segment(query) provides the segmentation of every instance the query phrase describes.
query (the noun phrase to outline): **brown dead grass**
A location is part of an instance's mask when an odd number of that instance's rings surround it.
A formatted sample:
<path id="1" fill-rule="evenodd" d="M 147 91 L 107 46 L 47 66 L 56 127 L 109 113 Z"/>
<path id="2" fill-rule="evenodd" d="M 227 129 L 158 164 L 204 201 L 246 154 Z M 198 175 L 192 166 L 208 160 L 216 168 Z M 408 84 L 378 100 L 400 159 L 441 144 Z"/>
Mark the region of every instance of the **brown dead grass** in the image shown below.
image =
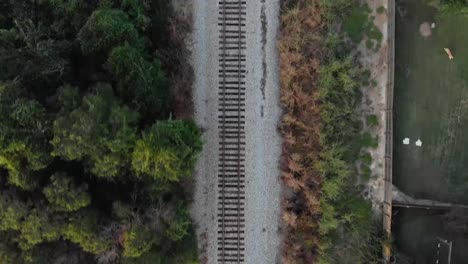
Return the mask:
<path id="1" fill-rule="evenodd" d="M 315 96 L 320 62 L 324 55 L 323 30 L 323 18 L 317 0 L 284 0 L 282 5 L 281 28 L 280 39 L 278 45 L 280 56 L 281 101 L 285 109 L 285 113 L 282 120 L 281 129 L 283 137 L 282 170 L 281 177 L 285 185 L 292 190 L 293 195 L 283 201 L 283 211 L 282 218 L 287 227 L 287 232 L 283 246 L 282 263 L 316 263 L 319 243 L 318 223 L 321 214 L 320 201 L 321 176 L 314 167 L 320 151 L 319 132 L 321 127 L 320 108 Z"/>

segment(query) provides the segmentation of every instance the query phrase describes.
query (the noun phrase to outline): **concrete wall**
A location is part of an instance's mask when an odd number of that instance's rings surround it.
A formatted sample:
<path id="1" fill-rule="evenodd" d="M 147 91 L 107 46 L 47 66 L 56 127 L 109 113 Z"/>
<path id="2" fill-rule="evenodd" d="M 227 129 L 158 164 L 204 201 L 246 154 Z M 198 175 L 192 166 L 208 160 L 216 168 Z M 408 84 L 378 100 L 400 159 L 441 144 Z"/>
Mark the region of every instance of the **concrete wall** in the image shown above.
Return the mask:
<path id="1" fill-rule="evenodd" d="M 392 179 L 393 155 L 393 101 L 394 87 L 395 41 L 395 0 L 388 0 L 387 10 L 388 14 L 388 80 L 386 88 L 386 111 L 385 134 L 385 160 L 384 164 L 385 168 L 384 172 L 385 176 L 385 192 L 383 208 L 383 227 L 387 237 L 389 240 L 391 237 L 392 207 L 392 186 L 393 188 Z M 387 262 L 389 261 L 391 253 L 390 248 L 384 246 L 384 256 Z"/>

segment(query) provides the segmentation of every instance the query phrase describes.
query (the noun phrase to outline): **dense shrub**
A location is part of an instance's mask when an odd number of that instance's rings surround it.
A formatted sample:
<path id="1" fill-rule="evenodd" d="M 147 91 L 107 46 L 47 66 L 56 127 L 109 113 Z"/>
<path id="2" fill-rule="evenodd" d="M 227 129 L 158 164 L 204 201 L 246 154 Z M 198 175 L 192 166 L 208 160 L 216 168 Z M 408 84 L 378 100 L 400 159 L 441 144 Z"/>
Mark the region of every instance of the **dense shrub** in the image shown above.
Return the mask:
<path id="1" fill-rule="evenodd" d="M 188 235 L 190 226 L 191 226 L 190 217 L 188 210 L 181 204 L 180 204 L 178 208 L 176 216 L 175 221 L 171 223 L 166 231 L 166 235 L 172 240 L 175 241 L 179 241 L 183 239 L 184 237 Z"/>
<path id="2" fill-rule="evenodd" d="M 368 240 L 380 241 L 381 234 L 368 228 L 374 222 L 370 203 L 361 197 L 359 186 L 356 186 L 356 172 L 355 163 L 359 158 L 360 148 L 377 147 L 377 140 L 368 132 L 361 133 L 361 127 L 356 109 L 361 104 L 359 87 L 367 86 L 368 80 L 358 77 L 367 70 L 362 70 L 357 58 L 352 57 L 354 45 L 343 41 L 349 48 L 344 48 L 329 46 L 331 50 L 325 60 L 325 64 L 321 67 L 318 85 L 318 98 L 321 102 L 321 115 L 323 122 L 323 127 L 321 131 L 321 143 L 323 147 L 320 160 L 316 163 L 323 180 L 321 205 L 324 210 L 319 224 L 322 237 L 319 263 L 338 263 L 345 259 L 351 263 L 379 263 L 381 257 L 380 248 L 380 243 L 367 244 Z M 353 7 L 347 10 L 343 10 L 328 21 L 329 30 L 333 31 L 333 26 L 343 23 L 343 31 L 336 36 L 345 40 L 348 36 L 357 44 L 363 39 L 364 35 L 380 43 L 382 35 L 374 34 L 376 27 L 368 18 L 368 7 L 359 5 L 356 1 L 349 1 L 354 3 Z M 372 161 L 365 155 L 362 173 L 365 178 L 369 178 L 371 173 L 367 164 Z M 334 13 L 340 10 L 335 7 L 325 6 L 328 14 Z"/>

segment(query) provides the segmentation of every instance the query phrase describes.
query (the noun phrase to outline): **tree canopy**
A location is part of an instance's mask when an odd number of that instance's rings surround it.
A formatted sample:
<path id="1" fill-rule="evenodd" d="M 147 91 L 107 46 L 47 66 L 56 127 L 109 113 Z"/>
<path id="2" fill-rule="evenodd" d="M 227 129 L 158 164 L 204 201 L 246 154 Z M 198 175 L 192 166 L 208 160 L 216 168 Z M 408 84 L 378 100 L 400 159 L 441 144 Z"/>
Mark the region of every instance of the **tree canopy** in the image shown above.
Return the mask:
<path id="1" fill-rule="evenodd" d="M 167 1 L 105 0 L 78 1 L 74 0 L 53 0 L 25 1 L 1 1 L 0 6 L 0 263 L 187 263 L 195 259 L 192 226 L 187 209 L 188 191 L 182 184 L 190 175 L 202 146 L 199 129 L 191 120 L 175 120 L 171 114 L 172 91 L 170 71 L 178 65 L 168 65 L 156 54 L 167 54 L 172 47 L 170 42 L 159 37 L 167 34 L 171 12 Z"/>
<path id="2" fill-rule="evenodd" d="M 127 166 L 128 158 L 136 137 L 136 125 L 139 115 L 128 107 L 121 104 L 113 94 L 112 87 L 109 85 L 98 84 L 94 89 L 96 94 L 91 94 L 84 97 L 79 107 L 69 112 L 63 111 L 54 122 L 53 127 L 54 136 L 50 143 L 55 147 L 51 155 L 61 157 L 67 160 L 87 160 L 91 168 L 91 172 L 97 176 L 111 178 L 116 177 L 123 167 Z"/>
<path id="3" fill-rule="evenodd" d="M 80 42 L 82 52 L 86 55 L 98 52 L 106 52 L 112 47 L 119 44 L 127 42 L 133 43 L 137 41 L 138 34 L 133 24 L 126 13 L 120 10 L 108 8 L 95 10 L 77 35 Z"/>

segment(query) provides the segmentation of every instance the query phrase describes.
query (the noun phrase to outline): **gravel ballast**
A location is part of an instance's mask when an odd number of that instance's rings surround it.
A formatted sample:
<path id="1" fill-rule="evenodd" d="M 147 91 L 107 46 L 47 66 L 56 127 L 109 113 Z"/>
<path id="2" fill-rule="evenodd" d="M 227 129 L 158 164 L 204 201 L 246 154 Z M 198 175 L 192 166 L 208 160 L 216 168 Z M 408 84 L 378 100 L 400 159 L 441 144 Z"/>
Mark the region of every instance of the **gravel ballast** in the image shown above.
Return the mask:
<path id="1" fill-rule="evenodd" d="M 276 40 L 278 28 L 279 0 L 259 0 L 255 1 L 247 1 L 246 34 L 247 47 L 246 54 L 247 59 L 245 129 L 246 136 L 245 167 L 245 263 L 279 263 L 281 236 L 279 231 L 280 216 L 281 184 L 279 178 L 279 161 L 281 153 L 281 139 L 278 129 L 281 113 L 281 108 L 279 102 L 278 57 L 276 46 Z M 194 0 L 193 5 L 194 26 L 192 38 L 192 62 L 195 74 L 195 80 L 193 88 L 196 121 L 203 131 L 204 148 L 196 168 L 195 175 L 194 200 L 191 211 L 195 222 L 199 244 L 201 263 L 217 263 L 217 209 L 218 189 L 217 185 L 218 151 L 218 63 L 219 53 L 218 0 Z"/>

